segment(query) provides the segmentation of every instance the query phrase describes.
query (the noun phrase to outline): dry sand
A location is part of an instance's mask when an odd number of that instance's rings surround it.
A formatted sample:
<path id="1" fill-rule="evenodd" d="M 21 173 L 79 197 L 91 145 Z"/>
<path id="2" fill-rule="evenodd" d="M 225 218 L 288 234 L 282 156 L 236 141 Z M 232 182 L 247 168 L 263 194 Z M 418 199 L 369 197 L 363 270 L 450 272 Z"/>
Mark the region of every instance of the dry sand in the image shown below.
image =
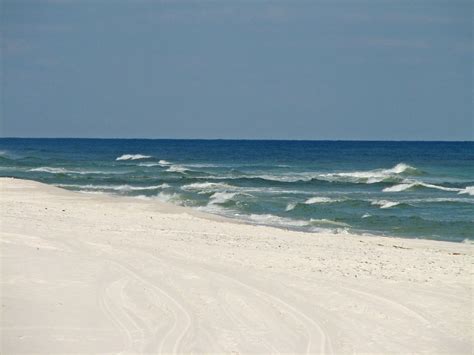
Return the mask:
<path id="1" fill-rule="evenodd" d="M 473 353 L 473 246 L 468 244 L 392 238 L 303 233 L 230 222 L 159 202 L 120 197 L 76 193 L 35 182 L 2 178 L 0 182 L 1 300 L 1 354 L 28 353 L 156 353 L 160 352 L 319 353 Z"/>

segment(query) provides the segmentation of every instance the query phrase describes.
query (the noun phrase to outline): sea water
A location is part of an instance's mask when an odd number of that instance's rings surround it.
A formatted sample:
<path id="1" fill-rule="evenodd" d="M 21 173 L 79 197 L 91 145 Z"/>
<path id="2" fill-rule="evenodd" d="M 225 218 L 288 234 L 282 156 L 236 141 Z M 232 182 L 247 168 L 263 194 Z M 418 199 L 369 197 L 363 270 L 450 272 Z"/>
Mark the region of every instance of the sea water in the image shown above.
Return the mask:
<path id="1" fill-rule="evenodd" d="M 474 240 L 474 142 L 391 142 L 205 140 L 37 139 L 16 139 L 2 138 L 0 142 L 0 175 L 34 180 L 75 191 L 124 195 L 164 201 L 254 223 L 312 232 L 326 231 L 435 239 L 460 242 Z"/>

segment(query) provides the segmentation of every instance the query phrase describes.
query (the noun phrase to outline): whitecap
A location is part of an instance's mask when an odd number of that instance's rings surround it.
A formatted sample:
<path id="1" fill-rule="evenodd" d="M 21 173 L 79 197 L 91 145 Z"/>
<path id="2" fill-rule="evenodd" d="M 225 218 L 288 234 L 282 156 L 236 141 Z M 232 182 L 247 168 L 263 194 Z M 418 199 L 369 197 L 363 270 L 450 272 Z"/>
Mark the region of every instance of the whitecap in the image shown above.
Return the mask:
<path id="1" fill-rule="evenodd" d="M 411 166 L 404 163 L 400 163 L 389 169 L 378 169 L 366 171 L 361 171 L 347 172 L 335 173 L 321 174 L 320 177 L 329 181 L 346 181 L 356 183 L 363 183 L 372 184 L 384 181 L 386 179 L 395 177 L 403 173 L 408 172 L 414 172 L 418 170 Z"/>
<path id="2" fill-rule="evenodd" d="M 165 160 L 159 160 L 159 164 L 163 166 L 172 165 L 172 163 Z"/>
<path id="3" fill-rule="evenodd" d="M 366 213 L 360 218 L 367 218 L 372 216 L 368 213 Z"/>
<path id="4" fill-rule="evenodd" d="M 290 203 L 287 205 L 285 210 L 288 211 L 290 211 L 294 209 L 297 205 L 297 203 L 293 202 L 295 203 Z"/>
<path id="5" fill-rule="evenodd" d="M 212 195 L 211 195 L 209 204 L 222 204 L 231 200 L 237 193 L 221 192 L 217 192 Z"/>
<path id="6" fill-rule="evenodd" d="M 413 183 L 403 183 L 395 185 L 385 188 L 381 191 L 386 192 L 398 192 L 406 190 L 411 188 L 415 186 L 417 184 Z"/>
<path id="7" fill-rule="evenodd" d="M 91 171 L 85 170 L 71 170 L 59 167 L 37 167 L 39 168 L 34 168 L 27 170 L 30 172 L 44 172 L 52 174 L 78 174 L 82 175 L 91 174 L 117 174 L 117 172 L 94 171 L 90 170 Z"/>
<path id="8" fill-rule="evenodd" d="M 139 163 L 138 166 L 147 167 L 161 166 L 162 165 L 158 163 L 154 163 L 150 162 L 151 163 Z"/>
<path id="9" fill-rule="evenodd" d="M 194 183 L 182 186 L 181 189 L 188 191 L 199 191 L 199 193 L 203 193 L 216 191 L 223 190 L 234 190 L 238 188 L 224 183 L 219 183 L 205 182 L 203 183 Z"/>
<path id="10" fill-rule="evenodd" d="M 327 197 L 314 197 L 310 198 L 303 203 L 307 204 L 311 204 L 326 203 L 331 203 L 340 201 L 340 200 Z"/>
<path id="11" fill-rule="evenodd" d="M 389 201 L 385 200 L 375 200 L 377 201 L 372 201 L 371 205 L 376 205 L 381 206 L 379 207 L 383 209 L 390 208 L 396 206 L 400 204 L 400 202 Z"/>
<path id="12" fill-rule="evenodd" d="M 465 190 L 458 188 L 454 188 L 437 185 L 433 184 L 425 183 L 421 181 L 413 180 L 415 181 L 405 180 L 400 184 L 399 184 L 389 187 L 383 189 L 382 191 L 385 192 L 399 192 L 404 191 L 411 188 L 420 186 L 422 187 L 436 189 L 444 191 L 449 191 L 462 193 L 461 192 Z M 471 193 L 467 192 L 465 192 L 469 194 Z"/>
<path id="13" fill-rule="evenodd" d="M 94 185 L 88 184 L 90 185 L 68 184 L 56 184 L 55 186 L 59 187 L 84 189 L 91 190 L 104 190 L 127 191 L 131 191 L 152 190 L 169 188 L 171 186 L 165 183 L 160 185 L 144 186 L 120 185 Z"/>
<path id="14" fill-rule="evenodd" d="M 147 159 L 152 158 L 151 156 L 139 154 L 125 154 L 118 157 L 116 159 L 117 161 L 126 160 L 132 160 Z"/>
<path id="15" fill-rule="evenodd" d="M 172 172 L 184 172 L 189 171 L 189 169 L 181 165 L 172 165 L 165 171 Z"/>
<path id="16" fill-rule="evenodd" d="M 460 194 L 467 194 L 473 196 L 474 196 L 474 186 L 468 186 L 466 187 L 457 193 Z"/>

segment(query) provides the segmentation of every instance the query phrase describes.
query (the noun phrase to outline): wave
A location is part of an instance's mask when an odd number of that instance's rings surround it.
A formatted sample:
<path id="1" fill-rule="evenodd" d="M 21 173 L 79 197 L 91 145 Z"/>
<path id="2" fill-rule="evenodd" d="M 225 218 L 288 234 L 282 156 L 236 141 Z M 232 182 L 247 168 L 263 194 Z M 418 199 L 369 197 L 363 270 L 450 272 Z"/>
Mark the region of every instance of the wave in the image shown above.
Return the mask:
<path id="1" fill-rule="evenodd" d="M 171 202 L 181 204 L 177 202 L 181 202 L 181 197 L 179 194 L 175 193 L 171 193 L 160 192 L 159 194 L 154 197 L 164 202 Z"/>
<path id="2" fill-rule="evenodd" d="M 300 172 L 302 173 L 282 174 L 277 175 L 273 174 L 226 176 L 216 177 L 214 178 L 231 179 L 260 179 L 267 181 L 288 183 L 318 181 L 350 183 L 365 183 L 370 184 L 393 180 L 398 181 L 400 180 L 400 175 L 405 173 L 416 174 L 421 173 L 418 169 L 404 163 L 400 163 L 389 169 L 379 169 L 367 171 L 342 172 L 336 173 Z"/>
<path id="3" fill-rule="evenodd" d="M 416 199 L 412 199 L 404 201 L 407 203 L 463 203 L 472 204 L 474 203 L 474 199 L 466 198 L 420 198 Z"/>
<path id="4" fill-rule="evenodd" d="M 253 214 L 249 215 L 250 220 L 251 220 L 259 224 L 272 225 L 282 226 L 301 227 L 308 226 L 310 222 L 301 220 L 295 220 L 274 215 L 270 214 Z"/>
<path id="5" fill-rule="evenodd" d="M 172 163 L 165 160 L 159 160 L 158 164 L 164 166 L 168 165 L 172 165 Z"/>
<path id="6" fill-rule="evenodd" d="M 334 199 L 327 197 L 313 197 L 311 198 L 310 198 L 303 203 L 307 204 L 311 204 L 326 203 L 330 203 L 342 201 L 339 199 Z"/>
<path id="7" fill-rule="evenodd" d="M 89 190 L 105 190 L 126 191 L 130 191 L 153 190 L 170 188 L 171 186 L 165 183 L 160 185 L 144 186 L 120 185 L 94 185 L 88 184 L 90 185 L 68 184 L 54 184 L 58 187 L 86 189 Z"/>
<path id="8" fill-rule="evenodd" d="M 321 174 L 320 177 L 323 178 L 328 179 L 328 181 L 338 181 L 358 183 L 363 183 L 372 184 L 382 182 L 387 180 L 392 179 L 398 175 L 405 173 L 416 174 L 414 173 L 419 173 L 418 169 L 404 163 L 400 163 L 389 169 L 378 169 L 366 171 L 345 172 L 339 173 L 335 173 Z"/>
<path id="9" fill-rule="evenodd" d="M 460 188 L 448 187 L 432 184 L 426 183 L 419 181 L 408 181 L 406 180 L 400 184 L 385 188 L 381 191 L 386 192 L 399 192 L 407 190 L 413 188 L 418 187 L 422 187 L 446 191 L 470 194 L 470 195 L 474 194 L 473 187 L 467 187 L 464 189 Z"/>
<path id="10" fill-rule="evenodd" d="M 210 199 L 209 204 L 213 205 L 214 204 L 223 204 L 229 201 L 239 193 L 219 192 L 217 192 L 212 195 L 211 195 Z"/>
<path id="11" fill-rule="evenodd" d="M 393 207 L 398 205 L 402 202 L 393 201 L 381 200 L 375 200 L 377 201 L 372 201 L 371 205 L 376 205 L 380 206 L 381 209 L 385 209 Z"/>
<path id="12" fill-rule="evenodd" d="M 200 194 L 222 190 L 230 190 L 237 189 L 237 187 L 229 185 L 224 183 L 219 183 L 205 182 L 203 183 L 194 183 L 182 186 L 181 189 L 185 190 L 186 191 L 199 191 Z"/>
<path id="13" fill-rule="evenodd" d="M 457 193 L 460 194 L 467 194 L 471 196 L 474 196 L 474 186 L 468 186 L 466 187 Z"/>
<path id="14" fill-rule="evenodd" d="M 337 226 L 350 227 L 350 225 L 346 223 L 332 220 L 326 219 L 315 219 L 311 218 L 310 220 L 310 224 L 313 225 L 332 225 Z"/>
<path id="15" fill-rule="evenodd" d="M 172 165 L 167 169 L 165 170 L 168 172 L 184 172 L 189 171 L 191 170 L 181 165 Z"/>
<path id="16" fill-rule="evenodd" d="M 118 157 L 116 159 L 117 161 L 126 160 L 132 160 L 147 159 L 152 158 L 151 156 L 139 154 L 125 154 Z"/>
<path id="17" fill-rule="evenodd" d="M 34 168 L 27 170 L 30 172 L 44 172 L 54 174 L 58 174 L 63 173 L 61 174 L 70 173 L 74 173 L 76 172 L 72 171 L 62 168 L 44 167 L 40 167 L 38 168 Z"/>
<path id="18" fill-rule="evenodd" d="M 308 199 L 304 202 L 303 203 L 307 205 L 316 204 L 334 203 L 339 202 L 344 200 L 340 199 L 336 199 L 327 197 L 313 197 Z M 285 210 L 290 211 L 294 209 L 301 202 L 293 202 L 288 204 Z"/>
<path id="19" fill-rule="evenodd" d="M 109 171 L 89 170 L 70 170 L 65 168 L 57 167 L 37 167 L 39 168 L 34 168 L 27 170 L 30 172 L 43 172 L 53 174 L 77 174 L 81 175 L 94 174 L 125 174 L 126 172 Z"/>
<path id="20" fill-rule="evenodd" d="M 150 162 L 151 163 L 139 163 L 138 166 L 145 167 L 149 167 L 160 166 L 162 165 L 158 163 L 154 163 Z"/>

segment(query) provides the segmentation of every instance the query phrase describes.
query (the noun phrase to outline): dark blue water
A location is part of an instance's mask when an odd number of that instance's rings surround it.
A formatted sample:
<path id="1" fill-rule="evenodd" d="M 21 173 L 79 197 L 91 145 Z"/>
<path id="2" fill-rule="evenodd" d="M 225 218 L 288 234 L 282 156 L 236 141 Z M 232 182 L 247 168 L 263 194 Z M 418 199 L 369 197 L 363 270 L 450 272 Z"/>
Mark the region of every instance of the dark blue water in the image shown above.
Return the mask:
<path id="1" fill-rule="evenodd" d="M 0 139 L 0 176 L 10 176 L 35 180 L 73 190 L 91 193 L 108 193 L 157 199 L 257 223 L 310 231 L 333 230 L 339 233 L 351 232 L 458 241 L 474 239 L 474 142 L 374 142 L 320 141 L 238 141 L 216 140 L 111 140 L 89 139 Z"/>

